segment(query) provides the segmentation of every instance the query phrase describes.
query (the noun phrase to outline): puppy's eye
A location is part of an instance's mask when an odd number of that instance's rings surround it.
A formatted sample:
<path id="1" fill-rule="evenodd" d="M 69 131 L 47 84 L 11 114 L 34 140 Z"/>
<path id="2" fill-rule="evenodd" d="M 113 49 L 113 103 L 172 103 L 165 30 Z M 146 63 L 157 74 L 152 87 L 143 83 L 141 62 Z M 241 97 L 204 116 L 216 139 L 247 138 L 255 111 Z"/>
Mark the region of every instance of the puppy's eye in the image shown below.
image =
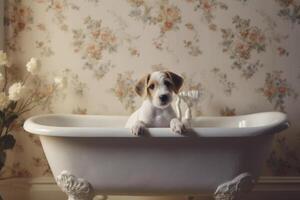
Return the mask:
<path id="1" fill-rule="evenodd" d="M 149 89 L 153 90 L 155 87 L 155 85 L 154 84 L 150 84 L 149 87 Z"/>
<path id="2" fill-rule="evenodd" d="M 168 81 L 164 81 L 164 84 L 168 87 L 172 86 L 170 85 L 172 84 Z"/>

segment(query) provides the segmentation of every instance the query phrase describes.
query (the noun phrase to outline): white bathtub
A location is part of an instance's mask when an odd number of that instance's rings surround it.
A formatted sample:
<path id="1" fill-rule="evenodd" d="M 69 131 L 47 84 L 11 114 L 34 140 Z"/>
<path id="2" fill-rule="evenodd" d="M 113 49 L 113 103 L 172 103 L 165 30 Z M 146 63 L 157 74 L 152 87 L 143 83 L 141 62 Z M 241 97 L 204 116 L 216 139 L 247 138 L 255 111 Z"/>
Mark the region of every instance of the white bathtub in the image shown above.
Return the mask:
<path id="1" fill-rule="evenodd" d="M 44 150 L 52 171 L 63 191 L 67 193 L 70 199 L 78 200 L 91 199 L 96 194 L 156 195 L 173 194 L 196 194 L 216 191 L 215 199 L 224 199 L 229 196 L 240 195 L 239 191 L 250 190 L 253 182 L 259 175 L 263 161 L 268 153 L 273 135 L 287 128 L 288 124 L 286 115 L 278 112 L 267 112 L 241 116 L 227 117 L 199 117 L 192 120 L 193 129 L 189 130 L 184 136 L 174 134 L 169 128 L 149 128 L 147 134 L 139 137 L 132 135 L 128 129 L 123 128 L 128 117 L 116 116 L 70 115 L 55 114 L 51 115 L 41 115 L 29 118 L 24 125 L 26 131 L 39 135 Z"/>

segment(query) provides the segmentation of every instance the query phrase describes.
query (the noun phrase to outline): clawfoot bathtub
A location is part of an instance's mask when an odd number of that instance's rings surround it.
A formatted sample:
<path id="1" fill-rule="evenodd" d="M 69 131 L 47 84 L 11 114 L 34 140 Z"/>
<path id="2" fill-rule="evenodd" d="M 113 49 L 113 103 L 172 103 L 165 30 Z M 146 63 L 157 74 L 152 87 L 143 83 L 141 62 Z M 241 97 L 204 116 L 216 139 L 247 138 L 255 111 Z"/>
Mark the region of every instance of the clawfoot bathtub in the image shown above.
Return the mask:
<path id="1" fill-rule="evenodd" d="M 134 195 L 197 194 L 210 192 L 214 194 L 215 199 L 236 199 L 241 197 L 243 193 L 251 190 L 254 182 L 259 175 L 262 164 L 268 152 L 273 135 L 287 128 L 288 124 L 286 115 L 278 112 L 266 112 L 247 115 L 230 117 L 199 117 L 192 120 L 192 128 L 184 135 L 176 135 L 168 128 L 150 128 L 147 134 L 139 137 L 132 135 L 128 129 L 123 128 L 127 118 L 120 116 L 64 115 L 60 114 L 46 115 L 41 115 L 29 118 L 24 125 L 26 131 L 39 135 L 45 153 L 56 181 L 63 191 L 67 193 L 69 200 L 90 200 L 97 194 L 111 195 L 118 194 Z"/>

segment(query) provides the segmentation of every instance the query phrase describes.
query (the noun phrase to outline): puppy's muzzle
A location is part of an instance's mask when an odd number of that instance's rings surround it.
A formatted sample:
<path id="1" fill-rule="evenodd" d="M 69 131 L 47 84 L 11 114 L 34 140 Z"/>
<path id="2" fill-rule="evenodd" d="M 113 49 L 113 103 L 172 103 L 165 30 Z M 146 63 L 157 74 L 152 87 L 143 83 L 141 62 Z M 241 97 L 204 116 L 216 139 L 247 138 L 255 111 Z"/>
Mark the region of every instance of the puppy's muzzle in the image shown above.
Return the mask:
<path id="1" fill-rule="evenodd" d="M 169 96 L 164 94 L 165 95 L 160 95 L 159 98 L 162 104 L 166 104 L 169 100 Z"/>

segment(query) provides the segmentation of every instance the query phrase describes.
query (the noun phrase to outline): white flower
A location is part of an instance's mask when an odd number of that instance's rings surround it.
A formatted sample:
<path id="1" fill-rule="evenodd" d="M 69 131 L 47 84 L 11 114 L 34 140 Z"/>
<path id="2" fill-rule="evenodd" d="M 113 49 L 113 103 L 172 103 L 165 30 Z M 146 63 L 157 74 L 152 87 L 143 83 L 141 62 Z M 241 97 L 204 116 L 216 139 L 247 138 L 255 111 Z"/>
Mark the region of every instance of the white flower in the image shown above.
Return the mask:
<path id="1" fill-rule="evenodd" d="M 24 93 L 25 89 L 25 86 L 20 82 L 16 82 L 18 83 L 13 83 L 15 84 L 11 85 L 8 91 L 9 95 L 9 99 L 13 101 L 17 101 L 21 98 Z"/>
<path id="2" fill-rule="evenodd" d="M 4 51 L 3 53 L 3 50 L 0 50 L 0 66 L 5 65 L 7 65 L 8 61 L 7 59 L 7 55 Z"/>
<path id="3" fill-rule="evenodd" d="M 5 93 L 3 92 L 1 92 L 0 95 L 0 110 L 2 110 L 7 107 L 9 103 L 9 99 Z"/>
<path id="4" fill-rule="evenodd" d="M 27 71 L 31 73 L 33 75 L 37 74 L 40 69 L 40 65 L 39 60 L 38 60 L 35 58 L 31 58 L 30 60 L 26 65 Z"/>
<path id="5" fill-rule="evenodd" d="M 68 82 L 66 77 L 55 77 L 54 80 L 55 85 L 60 89 L 63 89 L 67 87 L 67 84 Z"/>

